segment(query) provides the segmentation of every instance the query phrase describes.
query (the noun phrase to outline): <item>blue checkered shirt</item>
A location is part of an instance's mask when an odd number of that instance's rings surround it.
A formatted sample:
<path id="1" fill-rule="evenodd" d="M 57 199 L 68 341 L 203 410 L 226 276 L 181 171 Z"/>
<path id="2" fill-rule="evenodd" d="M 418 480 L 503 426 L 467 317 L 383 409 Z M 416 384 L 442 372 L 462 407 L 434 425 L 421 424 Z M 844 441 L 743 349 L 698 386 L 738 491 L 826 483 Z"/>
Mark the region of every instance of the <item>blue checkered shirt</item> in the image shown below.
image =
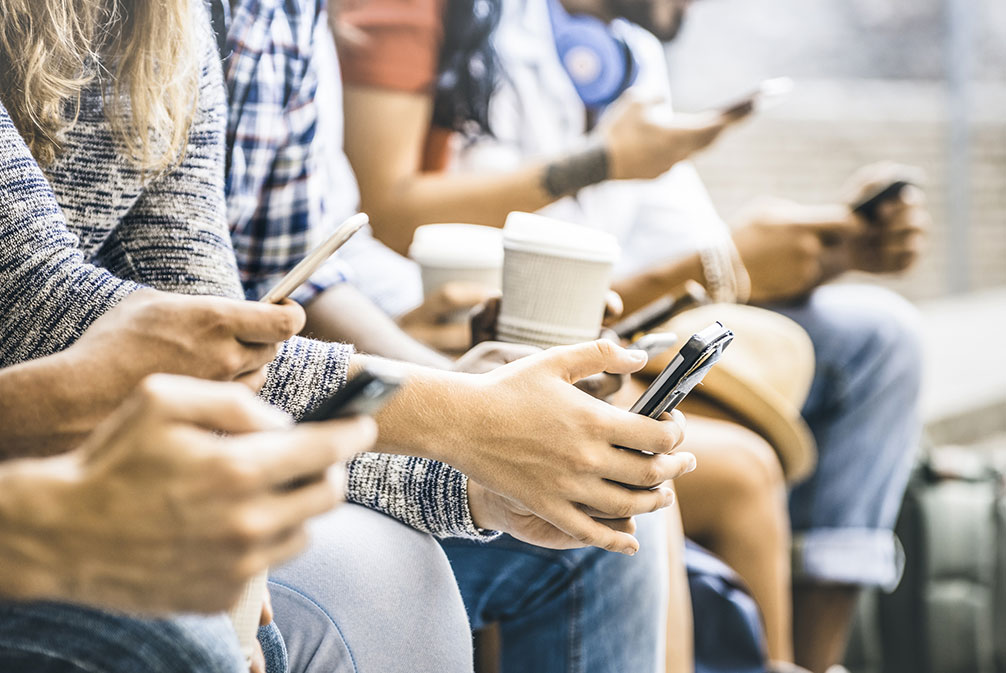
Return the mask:
<path id="1" fill-rule="evenodd" d="M 226 39 L 219 39 L 230 103 L 226 136 L 229 152 L 226 185 L 228 220 L 246 297 L 257 300 L 339 224 L 327 215 L 324 173 L 318 164 L 321 159 L 315 142 L 318 114 L 315 102 L 318 79 L 313 62 L 313 33 L 323 14 L 325 0 L 239 0 L 232 10 L 227 0 L 211 0 L 226 27 Z M 332 259 L 293 295 L 304 304 L 332 285 L 347 280 L 342 263 Z"/>

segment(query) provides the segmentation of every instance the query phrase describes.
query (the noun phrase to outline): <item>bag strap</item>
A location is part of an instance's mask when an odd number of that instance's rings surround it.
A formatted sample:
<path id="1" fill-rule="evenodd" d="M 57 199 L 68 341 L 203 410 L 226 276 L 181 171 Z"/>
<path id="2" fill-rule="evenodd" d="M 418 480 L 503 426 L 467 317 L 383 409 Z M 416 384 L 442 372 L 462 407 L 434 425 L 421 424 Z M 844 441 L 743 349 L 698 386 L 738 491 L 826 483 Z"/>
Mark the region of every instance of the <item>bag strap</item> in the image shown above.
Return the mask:
<path id="1" fill-rule="evenodd" d="M 226 45 L 227 41 L 229 12 L 229 7 L 225 6 L 225 0 L 205 0 L 210 12 L 212 25 L 214 31 L 221 60 L 225 60 L 230 55 Z"/>

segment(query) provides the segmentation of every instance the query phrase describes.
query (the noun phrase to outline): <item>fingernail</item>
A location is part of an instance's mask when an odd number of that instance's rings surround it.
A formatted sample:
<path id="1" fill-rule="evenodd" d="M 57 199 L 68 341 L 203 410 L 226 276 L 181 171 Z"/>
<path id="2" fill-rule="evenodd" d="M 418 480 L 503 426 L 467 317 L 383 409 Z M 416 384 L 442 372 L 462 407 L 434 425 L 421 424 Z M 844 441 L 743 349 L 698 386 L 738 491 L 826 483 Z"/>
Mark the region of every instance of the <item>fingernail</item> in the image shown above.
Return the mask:
<path id="1" fill-rule="evenodd" d="M 647 353 L 645 351 L 637 349 L 627 349 L 631 359 L 637 362 L 645 363 L 648 359 Z"/>
<path id="2" fill-rule="evenodd" d="M 629 556 L 634 556 L 637 550 L 633 547 L 632 546 L 628 546 L 624 548 L 623 549 L 621 553 L 622 553 Z"/>
<path id="3" fill-rule="evenodd" d="M 275 429 L 285 429 L 293 425 L 293 420 L 291 416 L 285 412 L 273 406 L 268 406 L 263 414 L 265 423 Z"/>
<path id="4" fill-rule="evenodd" d="M 672 416 L 675 422 L 678 424 L 682 431 L 684 431 L 687 425 L 687 421 L 685 415 L 678 409 L 674 409 L 672 412 Z"/>
<path id="5" fill-rule="evenodd" d="M 688 460 L 685 472 L 686 474 L 694 471 L 697 467 L 697 460 L 694 454 L 685 454 L 688 456 Z"/>

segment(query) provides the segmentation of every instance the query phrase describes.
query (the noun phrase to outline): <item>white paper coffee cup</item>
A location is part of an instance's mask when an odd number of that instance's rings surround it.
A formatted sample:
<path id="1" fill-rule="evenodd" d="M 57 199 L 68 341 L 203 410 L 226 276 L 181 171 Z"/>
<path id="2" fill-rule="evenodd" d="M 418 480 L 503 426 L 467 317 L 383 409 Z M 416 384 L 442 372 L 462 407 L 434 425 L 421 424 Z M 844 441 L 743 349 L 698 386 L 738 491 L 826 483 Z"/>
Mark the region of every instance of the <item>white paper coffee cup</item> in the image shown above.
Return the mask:
<path id="1" fill-rule="evenodd" d="M 605 232 L 533 214 L 514 212 L 508 216 L 503 233 L 504 256 L 503 287 L 496 337 L 504 341 L 547 347 L 577 343 L 598 338 L 613 269 L 620 253 L 616 237 Z"/>
<path id="2" fill-rule="evenodd" d="M 502 233 L 497 228 L 468 224 L 431 224 L 417 228 L 408 255 L 420 265 L 424 294 L 427 298 L 448 282 L 463 281 L 478 283 L 494 290 L 500 290 L 503 260 Z"/>
<path id="3" fill-rule="evenodd" d="M 267 584 L 268 571 L 264 571 L 248 581 L 237 604 L 229 611 L 228 615 L 236 632 L 242 653 L 247 661 L 250 661 L 257 641 L 257 636 Z"/>

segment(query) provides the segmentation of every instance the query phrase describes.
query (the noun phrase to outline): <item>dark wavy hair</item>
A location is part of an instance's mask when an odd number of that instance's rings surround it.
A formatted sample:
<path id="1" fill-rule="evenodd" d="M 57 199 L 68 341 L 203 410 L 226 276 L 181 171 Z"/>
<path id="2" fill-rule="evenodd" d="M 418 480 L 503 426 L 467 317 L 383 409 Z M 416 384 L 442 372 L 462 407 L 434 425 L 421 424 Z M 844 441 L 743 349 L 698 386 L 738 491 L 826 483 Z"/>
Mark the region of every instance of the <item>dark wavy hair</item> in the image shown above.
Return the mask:
<path id="1" fill-rule="evenodd" d="M 446 0 L 444 17 L 444 39 L 440 51 L 434 99 L 433 124 L 467 134 L 491 133 L 488 116 L 490 99 L 494 91 L 499 73 L 499 62 L 490 40 L 499 22 L 502 9 L 502 0 Z"/>

